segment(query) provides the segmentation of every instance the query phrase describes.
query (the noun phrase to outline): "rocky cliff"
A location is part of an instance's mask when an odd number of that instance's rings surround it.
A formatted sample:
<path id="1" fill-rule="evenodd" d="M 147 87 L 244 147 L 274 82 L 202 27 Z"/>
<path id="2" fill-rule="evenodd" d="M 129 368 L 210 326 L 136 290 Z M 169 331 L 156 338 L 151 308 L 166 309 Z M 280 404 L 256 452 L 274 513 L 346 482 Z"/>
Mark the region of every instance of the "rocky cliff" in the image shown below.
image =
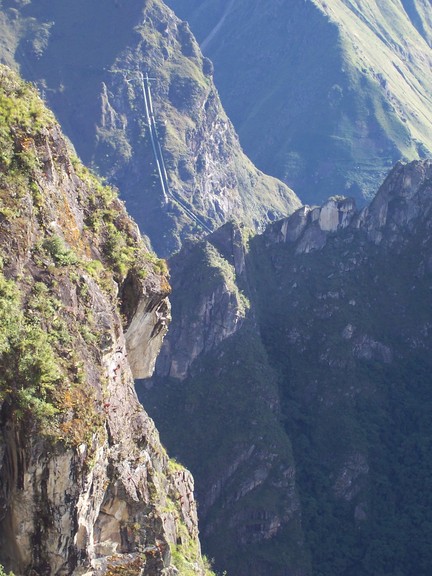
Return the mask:
<path id="1" fill-rule="evenodd" d="M 164 264 L 145 248 L 136 226 L 112 189 L 104 187 L 71 154 L 58 126 L 31 87 L 23 83 L 5 67 L 0 67 L 0 244 L 1 263 L 0 286 L 0 563 L 17 575 L 35 574 L 131 574 L 163 575 L 208 573 L 201 559 L 192 478 L 186 470 L 168 458 L 153 423 L 141 406 L 134 391 L 133 377 L 149 377 L 170 319 L 169 288 Z"/>
<path id="2" fill-rule="evenodd" d="M 138 394 L 161 427 L 164 438 L 179 458 L 193 468 L 197 477 L 197 493 L 202 531 L 207 553 L 214 557 L 218 568 L 234 574 L 262 575 L 270 567 L 273 575 L 285 574 L 287 564 L 299 576 L 306 573 L 309 562 L 302 531 L 300 502 L 296 484 L 296 473 L 291 444 L 280 422 L 281 412 L 278 371 L 270 362 L 261 338 L 252 297 L 254 290 L 250 285 L 246 244 L 251 235 L 251 231 L 230 222 L 201 242 L 190 243 L 171 259 L 170 268 L 173 281 L 173 324 L 158 359 L 155 376 L 149 380 L 140 381 L 137 387 Z"/>
<path id="3" fill-rule="evenodd" d="M 0 24 L 3 38 L 0 48 L 0 58 L 18 67 L 26 78 L 37 82 L 83 160 L 95 163 L 99 172 L 117 185 L 130 211 L 159 254 L 166 255 L 178 249 L 182 240 L 189 236 L 202 236 L 205 227 L 212 229 L 235 217 L 258 229 L 266 222 L 288 214 L 300 204 L 297 197 L 287 186 L 257 170 L 243 153 L 233 128 L 222 108 L 212 78 L 212 63 L 203 57 L 187 23 L 181 22 L 161 0 L 108 1 L 102 11 L 99 6 L 81 0 L 54 4 L 47 0 L 23 3 L 7 0 L 2 3 Z M 166 168 L 158 172 L 153 145 L 157 151 L 160 144 Z M 150 94 L 145 95 L 144 76 L 148 72 L 150 78 Z M 161 187 L 160 173 L 165 181 L 165 190 Z M 148 114 L 145 105 L 145 97 L 148 101 Z M 190 211 L 199 219 L 191 218 Z"/>
<path id="4" fill-rule="evenodd" d="M 432 150 L 430 65 L 432 60 L 430 3 L 426 0 L 398 0 L 379 3 L 368 0 L 336 0 L 329 2 L 321 0 L 269 1 L 263 6 L 259 0 L 218 1 L 168 0 L 168 4 L 183 18 L 188 21 L 204 52 L 214 62 L 216 83 L 224 106 L 238 133 L 244 149 L 257 166 L 289 183 L 305 203 L 322 203 L 329 195 L 340 194 L 354 196 L 360 204 L 371 198 L 391 166 L 398 160 L 412 160 L 426 156 Z"/>
<path id="5" fill-rule="evenodd" d="M 288 218 L 269 226 L 264 234 L 252 237 L 227 227 L 195 248 L 194 276 L 187 271 L 190 251 L 178 255 L 173 270 L 173 285 L 195 294 L 190 302 L 179 296 L 173 298 L 174 327 L 165 343 L 156 375 L 141 391 L 170 449 L 192 468 L 197 484 L 197 493 L 203 515 L 204 547 L 216 558 L 219 566 L 237 574 L 383 575 L 388 573 L 427 574 L 430 560 L 428 519 L 431 426 L 430 415 L 431 332 L 430 291 L 432 284 L 431 255 L 432 161 L 396 165 L 369 206 L 359 211 L 352 200 L 333 196 L 320 207 L 303 207 Z M 233 331 L 229 329 L 235 290 L 221 278 L 228 267 L 250 304 Z M 197 278 L 208 269 L 208 259 L 197 260 L 196 254 L 214 254 L 212 261 L 216 281 L 199 292 Z M 221 319 L 205 347 L 201 334 L 208 334 L 209 308 Z M 244 254 L 239 258 L 238 239 L 242 234 Z M 226 291 L 225 303 L 212 296 Z M 181 344 L 184 334 L 188 334 L 188 349 Z M 181 374 L 171 369 L 181 363 Z M 238 274 L 233 263 L 242 262 Z"/>

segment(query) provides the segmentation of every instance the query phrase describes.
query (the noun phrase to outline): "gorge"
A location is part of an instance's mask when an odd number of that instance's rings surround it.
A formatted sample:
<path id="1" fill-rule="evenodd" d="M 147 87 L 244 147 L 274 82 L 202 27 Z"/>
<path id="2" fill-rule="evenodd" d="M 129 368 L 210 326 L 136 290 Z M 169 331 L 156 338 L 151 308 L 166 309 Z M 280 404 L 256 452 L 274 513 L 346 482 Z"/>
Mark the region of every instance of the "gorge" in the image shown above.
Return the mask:
<path id="1" fill-rule="evenodd" d="M 17 576 L 86 575 L 210 576 L 213 570 L 233 576 L 429 576 L 431 435 L 430 358 L 431 223 L 432 169 L 430 157 L 430 17 L 427 0 L 370 2 L 366 0 L 233 2 L 170 0 L 170 5 L 191 23 L 182 22 L 161 0 L 86 1 L 6 0 L 0 1 L 0 62 L 0 113 L 0 565 Z M 167 169 L 168 194 L 161 189 L 152 141 L 156 134 Z M 263 174 L 242 152 L 241 142 L 259 165 L 282 180 Z M 218 88 L 240 134 L 239 139 L 219 100 Z M 153 119 L 146 114 L 145 98 L 153 100 Z M 25 84 L 12 69 L 37 86 Z M 201 39 L 205 57 L 192 34 Z"/>

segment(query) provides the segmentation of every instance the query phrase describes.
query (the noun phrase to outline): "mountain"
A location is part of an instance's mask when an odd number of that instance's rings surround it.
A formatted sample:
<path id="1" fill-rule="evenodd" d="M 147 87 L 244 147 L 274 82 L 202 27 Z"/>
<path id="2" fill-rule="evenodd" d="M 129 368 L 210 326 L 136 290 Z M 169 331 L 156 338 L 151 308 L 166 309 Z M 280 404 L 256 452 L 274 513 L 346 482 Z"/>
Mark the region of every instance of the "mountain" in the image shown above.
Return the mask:
<path id="1" fill-rule="evenodd" d="M 352 198 L 332 197 L 320 207 L 304 206 L 289 217 L 269 226 L 262 235 L 254 235 L 236 225 L 226 225 L 206 240 L 185 246 L 171 261 L 173 322 L 158 359 L 155 376 L 138 385 L 139 395 L 159 427 L 163 441 L 176 457 L 190 467 L 196 480 L 204 549 L 217 560 L 216 566 L 236 575 L 379 576 L 395 574 L 427 576 L 431 564 L 429 519 L 432 424 L 431 370 L 432 324 L 430 293 L 432 286 L 432 160 L 396 165 L 368 207 L 358 210 Z"/>
<path id="2" fill-rule="evenodd" d="M 321 203 L 334 194 L 351 195 L 362 203 L 373 195 L 387 172 L 399 160 L 412 160 L 430 155 L 432 150 L 432 134 L 431 107 L 432 19 L 429 0 L 385 0 L 378 3 L 371 0 L 295 0 L 291 1 L 269 0 L 264 4 L 256 0 L 217 1 L 168 0 L 168 4 L 188 22 L 200 42 L 203 53 L 214 61 L 216 83 L 225 108 L 237 131 L 245 151 L 258 167 L 288 183 L 306 203 Z"/>
<path id="3" fill-rule="evenodd" d="M 257 171 L 244 156 L 212 83 L 212 63 L 202 56 L 188 27 L 158 0 L 107 0 L 102 9 L 94 3 L 2 0 L 0 15 L 0 57 L 34 81 L 51 104 L 81 156 L 117 184 L 154 246 L 164 255 L 183 247 L 170 261 L 174 321 L 151 376 L 169 318 L 167 267 L 148 248 L 113 190 L 105 187 L 74 156 L 54 120 L 33 91 L 4 68 L 0 68 L 0 323 L 0 563 L 19 574 L 136 574 L 170 576 L 210 573 L 200 553 L 192 477 L 163 449 L 153 423 L 137 400 L 132 379 L 172 454 L 191 468 L 196 477 L 205 551 L 215 558 L 217 569 L 241 576 L 349 576 L 428 575 L 430 570 L 431 320 L 430 316 L 432 163 L 425 160 L 396 165 L 369 206 L 358 211 L 353 200 L 334 194 L 321 206 L 303 206 L 287 187 Z M 408 158 L 427 152 L 429 16 L 427 3 L 371 3 L 293 1 L 287 13 L 283 3 L 249 4 L 248 18 L 235 28 L 239 38 L 250 23 L 255 45 L 263 47 L 256 23 L 272 22 L 272 49 L 243 62 L 253 76 L 264 60 L 269 74 L 275 54 L 291 63 L 292 108 L 302 112 L 296 130 L 305 146 L 284 160 L 290 174 L 305 165 L 304 174 L 324 196 L 323 173 L 331 176 L 330 192 L 372 190 L 376 177 L 402 153 Z M 239 0 L 225 3 L 202 44 L 208 48 L 244 5 Z M 261 85 L 275 88 L 264 108 L 278 110 L 278 96 L 290 94 L 281 72 L 277 80 L 261 75 Z M 271 140 L 256 137 L 263 151 L 276 158 Z M 298 59 L 284 51 L 287 30 L 296 48 Z M 327 155 L 324 172 L 319 159 L 323 149 Z M 258 103 L 265 98 L 249 85 Z M 257 235 L 266 220 L 274 223 Z"/>
<path id="4" fill-rule="evenodd" d="M 72 154 L 51 112 L 47 110 L 33 88 L 23 82 L 5 66 L 0 66 L 0 485 L 0 572 L 4 575 L 3 566 L 17 575 L 80 574 L 95 575 L 140 574 L 149 576 L 183 574 L 211 574 L 201 557 L 192 477 L 182 466 L 167 457 L 154 425 L 135 396 L 133 377 L 150 376 L 170 318 L 166 265 L 145 248 L 137 228 L 112 189 L 103 186 Z"/>
<path id="5" fill-rule="evenodd" d="M 258 229 L 265 223 L 288 214 L 300 205 L 299 200 L 287 186 L 257 170 L 242 152 L 236 135 L 222 108 L 212 78 L 212 63 L 203 57 L 187 25 L 179 20 L 160 0 L 108 0 L 103 6 L 81 0 L 54 3 L 47 0 L 30 1 L 2 0 L 0 16 L 0 60 L 19 69 L 23 76 L 37 84 L 82 159 L 117 186 L 130 211 L 159 254 L 164 255 L 175 252 L 185 237 L 200 235 L 234 217 Z M 152 78 L 149 89 L 144 77 L 147 72 Z M 149 109 L 146 114 L 145 98 Z M 161 167 L 159 176 L 157 161 Z"/>

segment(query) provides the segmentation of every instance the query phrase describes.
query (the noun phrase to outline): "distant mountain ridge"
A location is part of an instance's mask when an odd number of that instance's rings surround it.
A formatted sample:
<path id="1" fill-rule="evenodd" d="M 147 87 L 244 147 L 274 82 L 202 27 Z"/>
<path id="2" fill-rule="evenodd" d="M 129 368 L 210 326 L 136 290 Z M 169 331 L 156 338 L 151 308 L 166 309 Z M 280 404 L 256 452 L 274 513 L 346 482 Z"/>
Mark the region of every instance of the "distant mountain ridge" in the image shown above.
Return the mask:
<path id="1" fill-rule="evenodd" d="M 293 187 L 305 203 L 320 203 L 333 194 L 349 194 L 362 202 L 373 194 L 390 167 L 398 160 L 412 160 L 432 153 L 432 83 L 430 72 L 432 61 L 432 12 L 429 0 L 386 0 L 379 3 L 368 0 L 335 0 L 331 2 L 320 0 L 269 1 L 264 4 L 256 0 L 236 0 L 232 2 L 180 0 L 169 0 L 168 4 L 183 18 L 188 20 L 205 53 L 214 62 L 216 83 L 224 105 L 238 132 L 244 149 L 259 167 L 283 180 Z"/>

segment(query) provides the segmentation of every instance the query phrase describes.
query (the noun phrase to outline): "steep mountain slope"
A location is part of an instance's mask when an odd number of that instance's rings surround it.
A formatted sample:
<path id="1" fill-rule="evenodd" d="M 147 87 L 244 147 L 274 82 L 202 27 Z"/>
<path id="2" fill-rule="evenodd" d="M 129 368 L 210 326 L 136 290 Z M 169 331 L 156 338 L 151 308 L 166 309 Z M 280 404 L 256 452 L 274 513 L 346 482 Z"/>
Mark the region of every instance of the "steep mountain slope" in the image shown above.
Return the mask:
<path id="1" fill-rule="evenodd" d="M 300 575 L 308 561 L 303 542 L 299 499 L 295 484 L 295 471 L 291 445 L 279 420 L 280 414 L 277 371 L 270 363 L 247 299 L 242 290 L 247 290 L 242 232 L 228 223 L 203 243 L 185 247 L 169 264 L 174 282 L 172 301 L 175 314 L 170 336 L 163 350 L 151 388 L 149 382 L 139 383 L 136 390 L 162 428 L 164 440 L 173 449 L 173 453 L 195 470 L 202 532 L 207 554 L 216 559 L 216 565 L 221 571 L 227 569 L 229 574 L 263 575 L 271 564 L 272 575 L 284 574 L 288 561 L 292 569 L 297 566 Z"/>
<path id="2" fill-rule="evenodd" d="M 395 166 L 369 207 L 359 212 L 352 200 L 334 196 L 320 208 L 303 207 L 287 219 L 271 225 L 263 235 L 249 238 L 235 227 L 225 227 L 204 242 L 183 250 L 172 262 L 174 325 L 163 346 L 154 378 L 138 388 L 170 449 L 194 471 L 203 517 L 204 546 L 222 568 L 239 575 L 286 574 L 330 576 L 427 575 L 431 564 L 429 519 L 432 422 L 431 374 L 432 202 L 432 160 Z M 213 279 L 199 289 L 199 278 Z"/>
<path id="3" fill-rule="evenodd" d="M 117 185 L 132 214 L 160 254 L 171 253 L 179 247 L 181 238 L 202 233 L 202 228 L 180 207 L 179 200 L 210 228 L 220 225 L 230 217 L 236 217 L 255 227 L 290 212 L 299 205 L 298 199 L 284 184 L 260 173 L 242 153 L 236 134 L 221 107 L 212 79 L 212 65 L 201 53 L 187 25 L 178 20 L 160 0 L 108 0 L 103 7 L 83 0 L 23 2 L 3 0 L 0 24 L 3 38 L 0 57 L 4 62 L 14 61 L 26 78 L 37 82 L 83 160 L 94 163 L 102 174 Z M 145 113 L 143 73 L 150 73 L 155 123 L 167 167 L 170 193 L 163 193 L 156 168 L 149 118 Z"/>
<path id="4" fill-rule="evenodd" d="M 141 575 L 208 574 L 200 554 L 192 476 L 183 468 L 168 458 L 152 422 L 139 403 L 134 390 L 133 377 L 150 375 L 169 320 L 168 284 L 162 263 L 145 249 L 136 227 L 111 189 L 103 187 L 70 153 L 57 124 L 34 91 L 4 67 L 0 68 L 0 564 L 20 575 L 65 574 L 111 575 L 118 574 Z"/>
<path id="5" fill-rule="evenodd" d="M 320 0 L 268 1 L 264 5 L 257 0 L 217 1 L 169 0 L 168 4 L 183 18 L 189 21 L 205 53 L 214 62 L 216 83 L 226 109 L 238 132 L 245 151 L 260 168 L 282 179 L 295 189 L 303 201 L 311 203 L 322 202 L 332 194 L 349 194 L 362 201 L 374 193 L 388 169 L 399 159 L 412 160 L 432 152 L 431 94 L 432 32 L 431 6 L 429 0 L 386 0 L 378 3 L 371 0 L 337 0 L 330 2 Z"/>

